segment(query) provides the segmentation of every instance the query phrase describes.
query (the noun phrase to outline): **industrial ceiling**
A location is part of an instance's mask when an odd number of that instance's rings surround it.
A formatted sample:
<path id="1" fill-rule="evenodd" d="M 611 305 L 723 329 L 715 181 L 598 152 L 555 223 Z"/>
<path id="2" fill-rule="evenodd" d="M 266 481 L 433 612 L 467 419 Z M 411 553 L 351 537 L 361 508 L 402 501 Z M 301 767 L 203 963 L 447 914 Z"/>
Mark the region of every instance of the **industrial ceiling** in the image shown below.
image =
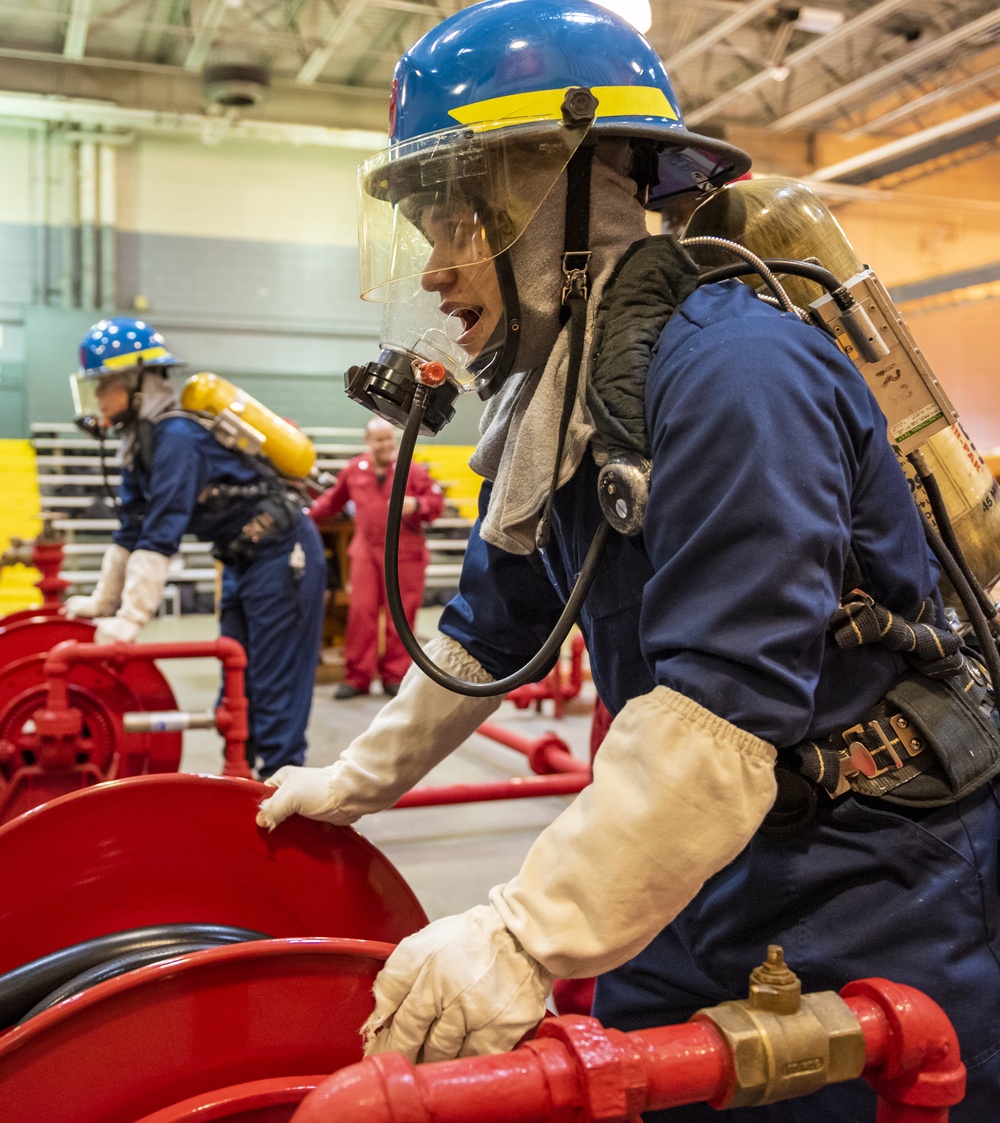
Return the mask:
<path id="1" fill-rule="evenodd" d="M 45 119 L 79 127 L 170 127 L 172 122 L 298 141 L 349 143 L 359 130 L 383 133 L 393 62 L 422 34 L 465 3 L 456 0 L 0 0 L 0 115 Z M 689 125 L 744 142 L 754 134 L 764 143 L 793 137 L 809 151 L 809 137 L 834 133 L 848 143 L 845 161 L 807 169 L 831 181 L 857 185 L 949 154 L 958 161 L 996 153 L 1000 123 L 1000 11 L 995 0 L 824 0 L 808 6 L 781 0 L 651 0 L 652 24 L 647 36 L 666 62 Z"/>

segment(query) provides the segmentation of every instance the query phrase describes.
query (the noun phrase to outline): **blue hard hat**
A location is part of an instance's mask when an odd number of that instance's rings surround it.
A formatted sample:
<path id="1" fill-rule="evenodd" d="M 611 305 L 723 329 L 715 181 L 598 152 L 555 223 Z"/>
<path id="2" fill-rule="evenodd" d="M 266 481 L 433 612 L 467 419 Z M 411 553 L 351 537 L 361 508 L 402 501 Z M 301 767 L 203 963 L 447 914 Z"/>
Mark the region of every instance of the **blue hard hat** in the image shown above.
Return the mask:
<path id="1" fill-rule="evenodd" d="M 627 22 L 590 0 L 486 0 L 445 19 L 408 50 L 397 63 L 390 101 L 389 146 L 412 150 L 411 141 L 466 125 L 488 135 L 529 119 L 559 121 L 567 90 L 582 88 L 590 91 L 598 102 L 592 129 L 597 135 L 649 139 L 661 148 L 656 199 L 719 185 L 745 173 L 751 165 L 747 154 L 725 142 L 687 131 L 663 63 L 645 38 Z"/>
<path id="2" fill-rule="evenodd" d="M 149 368 L 167 368 L 185 364 L 168 351 L 163 337 L 148 323 L 132 317 L 120 316 L 101 320 L 90 328 L 79 347 L 79 376 L 83 378 L 96 378 L 107 375 L 124 373 L 136 367 Z"/>

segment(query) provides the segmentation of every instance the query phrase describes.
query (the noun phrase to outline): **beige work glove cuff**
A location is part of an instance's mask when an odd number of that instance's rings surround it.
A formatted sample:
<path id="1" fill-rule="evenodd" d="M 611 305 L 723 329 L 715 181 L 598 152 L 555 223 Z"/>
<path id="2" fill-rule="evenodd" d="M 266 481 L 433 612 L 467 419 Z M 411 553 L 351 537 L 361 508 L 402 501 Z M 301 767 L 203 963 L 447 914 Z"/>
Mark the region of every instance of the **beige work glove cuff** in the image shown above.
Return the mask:
<path id="1" fill-rule="evenodd" d="M 266 782 L 279 790 L 259 806 L 257 824 L 271 829 L 293 813 L 339 825 L 348 825 L 362 817 L 390 806 L 462 743 L 501 705 L 502 697 L 474 698 L 448 691 L 425 676 L 415 665 L 404 676 L 398 695 L 384 706 L 368 728 L 349 745 L 335 763 L 323 769 L 282 767 Z M 493 681 L 488 672 L 454 640 L 439 634 L 426 646 L 426 653 L 436 664 L 454 676 L 479 683 Z"/>
<path id="2" fill-rule="evenodd" d="M 154 551 L 136 550 L 129 556 L 125 570 L 121 606 L 116 614 L 117 618 L 126 620 L 142 628 L 156 612 L 162 600 L 169 560 L 167 556 Z"/>
<path id="3" fill-rule="evenodd" d="M 104 552 L 98 579 L 91 594 L 84 596 L 75 596 L 68 599 L 65 605 L 65 616 L 72 618 L 80 617 L 87 618 L 106 616 L 117 610 L 125 583 L 126 566 L 131 552 L 113 542 Z"/>
<path id="4" fill-rule="evenodd" d="M 595 760 L 593 783 L 536 839 L 515 879 L 492 890 L 488 899 L 525 951 L 554 975 L 567 978 L 587 977 L 610 970 L 636 955 L 694 898 L 706 880 L 736 858 L 757 830 L 776 797 L 775 750 L 768 743 L 736 727 L 686 697 L 662 686 L 628 703 L 613 722 Z"/>

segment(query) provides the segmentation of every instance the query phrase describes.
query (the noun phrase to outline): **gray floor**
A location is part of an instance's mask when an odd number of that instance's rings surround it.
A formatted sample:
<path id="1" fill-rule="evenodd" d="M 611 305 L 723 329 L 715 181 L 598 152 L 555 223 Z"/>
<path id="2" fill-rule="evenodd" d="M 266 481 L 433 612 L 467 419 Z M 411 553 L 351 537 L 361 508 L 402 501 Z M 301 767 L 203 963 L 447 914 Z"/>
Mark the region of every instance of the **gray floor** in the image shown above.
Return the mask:
<path id="1" fill-rule="evenodd" d="M 489 888 L 513 876 L 536 835 L 569 803 L 567 798 L 544 798 L 387 811 L 361 821 L 357 828 L 386 854 L 413 888 L 431 919 L 461 911 L 484 901 Z M 316 687 L 308 734 L 310 747 L 306 764 L 320 766 L 331 763 L 356 734 L 364 730 L 386 699 L 375 694 L 345 702 L 332 701 L 333 686 Z M 491 781 L 530 773 L 522 756 L 477 734 L 430 774 L 425 785 Z M 520 710 L 505 701 L 493 721 L 531 737 L 554 731 L 580 759 L 587 759 L 593 686 L 586 682 L 579 698 L 569 704 L 567 716 L 556 721 L 549 701 L 542 714 Z M 218 664 L 209 659 L 163 661 L 159 664 L 172 686 L 182 709 L 211 709 L 218 686 Z M 143 631 L 143 641 L 209 640 L 217 634 L 217 622 L 210 616 L 158 617 Z M 217 773 L 221 768 L 221 739 L 212 731 L 186 732 L 181 767 L 183 771 Z M 416 628 L 422 639 L 434 635 L 437 610 L 422 610 Z"/>

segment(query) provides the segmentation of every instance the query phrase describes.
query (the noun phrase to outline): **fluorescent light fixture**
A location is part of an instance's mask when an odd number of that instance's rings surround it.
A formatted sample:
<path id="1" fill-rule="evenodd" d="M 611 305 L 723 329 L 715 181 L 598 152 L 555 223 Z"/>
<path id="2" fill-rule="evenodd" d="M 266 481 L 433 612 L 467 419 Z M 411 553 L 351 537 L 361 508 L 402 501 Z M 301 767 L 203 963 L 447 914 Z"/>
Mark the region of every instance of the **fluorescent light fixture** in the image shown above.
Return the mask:
<path id="1" fill-rule="evenodd" d="M 813 6 L 804 6 L 799 8 L 794 23 L 797 29 L 808 33 L 823 34 L 835 30 L 843 24 L 845 17 L 843 12 L 835 9 Z"/>
<path id="2" fill-rule="evenodd" d="M 647 32 L 651 26 L 652 16 L 649 0 L 596 0 L 602 6 L 618 15 L 630 23 L 641 33 Z"/>

